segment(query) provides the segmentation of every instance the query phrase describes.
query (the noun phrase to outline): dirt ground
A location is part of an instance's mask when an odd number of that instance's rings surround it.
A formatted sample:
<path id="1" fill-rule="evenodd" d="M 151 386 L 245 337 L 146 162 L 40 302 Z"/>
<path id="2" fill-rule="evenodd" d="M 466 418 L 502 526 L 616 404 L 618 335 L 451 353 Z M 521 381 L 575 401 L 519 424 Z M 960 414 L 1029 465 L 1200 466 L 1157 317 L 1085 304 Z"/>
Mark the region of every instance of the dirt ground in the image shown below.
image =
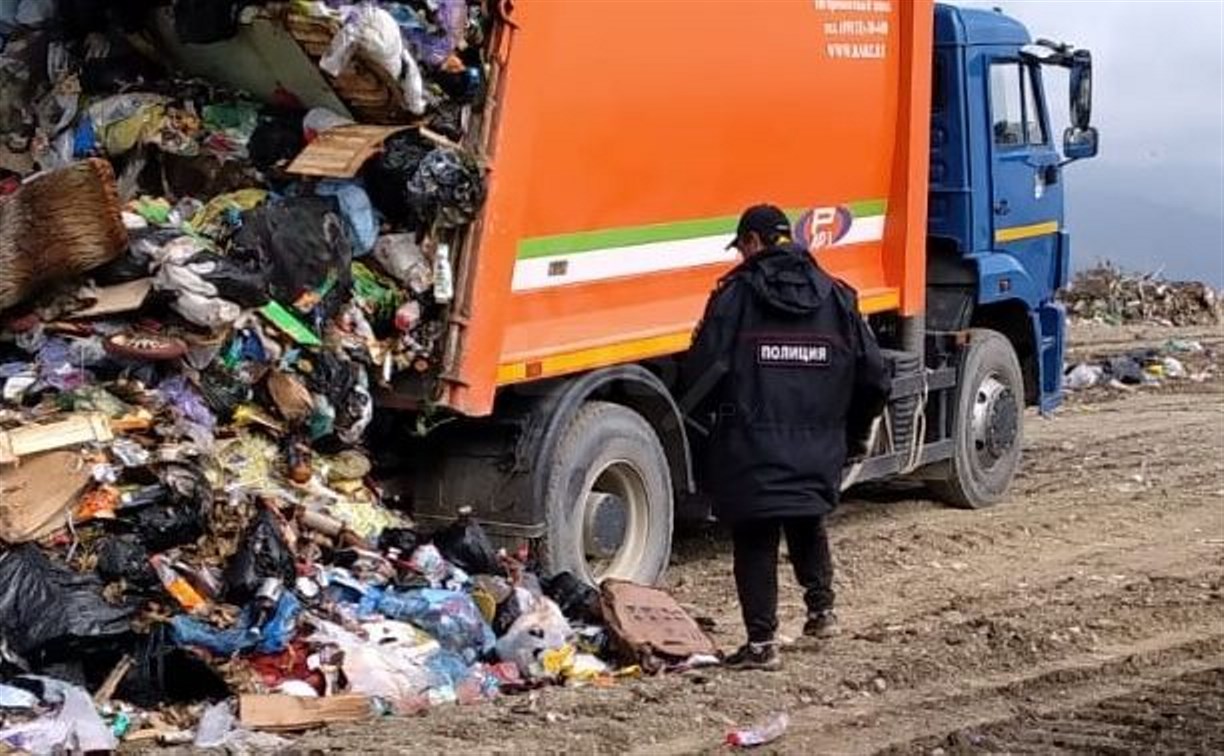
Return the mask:
<path id="1" fill-rule="evenodd" d="M 922 490 L 900 486 L 857 492 L 831 518 L 843 634 L 820 645 L 788 645 L 781 673 L 737 673 L 715 670 L 631 682 L 604 689 L 551 689 L 482 706 L 440 708 L 420 717 L 317 732 L 297 742 L 305 751 L 505 753 L 715 753 L 729 729 L 785 710 L 792 720 L 787 734 L 765 753 L 1224 752 L 1224 380 L 1123 392 L 1103 389 L 1073 396 L 1053 419 L 1027 417 L 1025 459 L 1011 501 L 984 512 L 955 511 L 923 498 Z M 728 649 L 742 641 L 726 540 L 716 530 L 679 535 L 668 581 L 676 596 L 693 614 L 713 619 L 715 641 Z M 1173 335 L 1196 338 L 1224 352 L 1222 330 L 1082 327 L 1073 330 L 1074 358 L 1163 343 Z M 781 604 L 784 630 L 797 635 L 803 614 L 799 591 L 786 575 Z"/>

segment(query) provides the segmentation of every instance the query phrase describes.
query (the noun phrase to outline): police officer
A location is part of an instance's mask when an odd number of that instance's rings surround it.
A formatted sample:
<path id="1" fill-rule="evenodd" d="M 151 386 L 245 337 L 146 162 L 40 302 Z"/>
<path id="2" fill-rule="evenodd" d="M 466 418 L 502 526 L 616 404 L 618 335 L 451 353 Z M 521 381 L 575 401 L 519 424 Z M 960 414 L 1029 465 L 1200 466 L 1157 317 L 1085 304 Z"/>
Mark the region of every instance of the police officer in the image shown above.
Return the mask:
<path id="1" fill-rule="evenodd" d="M 826 637 L 836 633 L 831 555 L 823 518 L 838 504 L 842 471 L 850 449 L 861 454 L 873 422 L 887 400 L 890 382 L 877 343 L 859 312 L 854 291 L 823 271 L 804 247 L 791 242 L 789 222 L 781 209 L 763 204 L 743 212 L 732 245 L 744 260 L 721 280 L 710 300 L 682 370 L 686 407 L 696 419 L 713 419 L 707 444 L 704 487 L 714 501 L 715 513 L 733 531 L 734 575 L 749 642 L 725 660 L 729 667 L 777 670 L 781 663 L 774 641 L 777 624 L 777 562 L 780 534 L 785 533 L 791 565 L 804 592 L 807 614 L 804 635 Z"/>

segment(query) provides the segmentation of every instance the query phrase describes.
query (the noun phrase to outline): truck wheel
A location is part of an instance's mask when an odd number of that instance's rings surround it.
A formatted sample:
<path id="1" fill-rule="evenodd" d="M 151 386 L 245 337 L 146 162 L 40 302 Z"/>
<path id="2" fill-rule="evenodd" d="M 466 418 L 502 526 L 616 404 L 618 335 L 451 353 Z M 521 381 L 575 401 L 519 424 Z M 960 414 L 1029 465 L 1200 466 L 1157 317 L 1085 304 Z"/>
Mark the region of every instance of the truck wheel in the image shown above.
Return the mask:
<path id="1" fill-rule="evenodd" d="M 548 472 L 546 492 L 547 535 L 542 550 L 545 566 L 553 572 L 569 571 L 592 585 L 609 576 L 652 585 L 661 578 L 669 562 L 673 523 L 673 490 L 666 454 L 654 429 L 639 413 L 620 405 L 590 400 L 579 410 L 559 443 Z"/>
<path id="2" fill-rule="evenodd" d="M 1012 481 L 1020 462 L 1023 433 L 1023 408 L 1024 386 L 1020 365 L 1011 343 L 1000 333 L 986 329 L 975 329 L 970 332 L 969 346 L 962 367 L 952 431 L 954 450 L 952 459 L 935 464 L 927 474 L 929 487 L 936 496 L 956 507 L 975 509 L 991 506 L 1001 500 Z"/>

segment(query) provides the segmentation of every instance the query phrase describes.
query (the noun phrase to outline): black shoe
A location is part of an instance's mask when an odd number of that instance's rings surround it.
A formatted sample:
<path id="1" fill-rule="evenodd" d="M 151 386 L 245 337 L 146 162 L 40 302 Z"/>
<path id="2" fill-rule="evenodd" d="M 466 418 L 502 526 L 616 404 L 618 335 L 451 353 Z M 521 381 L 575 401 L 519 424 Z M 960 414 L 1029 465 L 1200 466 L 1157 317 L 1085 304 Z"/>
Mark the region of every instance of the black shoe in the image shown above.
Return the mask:
<path id="1" fill-rule="evenodd" d="M 781 659 L 775 644 L 771 642 L 767 643 L 750 643 L 746 644 L 724 659 L 724 666 L 732 669 L 743 670 L 758 670 L 775 671 L 781 669 Z"/>
<path id="2" fill-rule="evenodd" d="M 831 610 L 826 610 L 809 617 L 804 626 L 803 631 L 804 636 L 822 639 L 836 637 L 840 632 L 836 614 Z"/>

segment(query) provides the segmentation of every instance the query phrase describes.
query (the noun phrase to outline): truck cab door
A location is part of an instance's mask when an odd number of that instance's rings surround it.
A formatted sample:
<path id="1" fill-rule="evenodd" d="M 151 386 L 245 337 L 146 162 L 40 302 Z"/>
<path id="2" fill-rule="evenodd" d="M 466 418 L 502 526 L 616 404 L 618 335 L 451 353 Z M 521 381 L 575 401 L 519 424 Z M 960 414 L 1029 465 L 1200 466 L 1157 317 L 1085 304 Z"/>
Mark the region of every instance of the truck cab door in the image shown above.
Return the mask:
<path id="1" fill-rule="evenodd" d="M 1063 200 L 1060 155 L 1052 142 L 1039 67 L 1010 56 L 990 58 L 988 75 L 992 189 L 992 238 L 994 250 L 1014 256 L 1028 275 L 1033 287 L 1031 292 L 1016 291 L 1015 295 L 1037 300 L 1029 303 L 1035 306 L 1061 284 L 1060 238 L 1063 216 Z"/>

